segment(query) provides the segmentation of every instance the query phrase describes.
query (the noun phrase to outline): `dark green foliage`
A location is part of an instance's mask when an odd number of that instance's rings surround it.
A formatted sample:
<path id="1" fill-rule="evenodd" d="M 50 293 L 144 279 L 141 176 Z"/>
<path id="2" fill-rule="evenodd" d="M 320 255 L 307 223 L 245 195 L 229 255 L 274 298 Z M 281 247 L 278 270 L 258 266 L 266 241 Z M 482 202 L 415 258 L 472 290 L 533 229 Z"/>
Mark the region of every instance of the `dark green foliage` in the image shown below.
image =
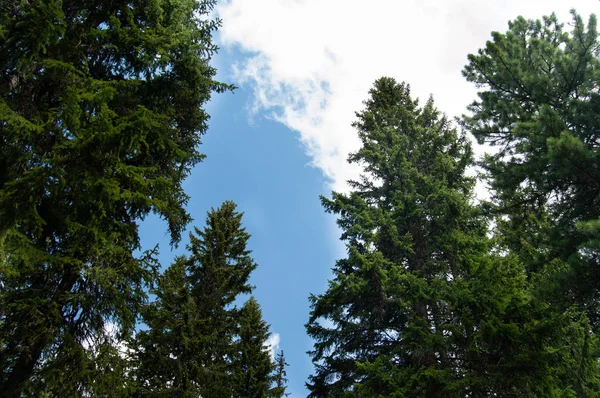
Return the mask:
<path id="1" fill-rule="evenodd" d="M 509 24 L 509 29 L 505 34 L 494 32 L 491 40 L 475 56 L 471 54 L 463 75 L 481 89 L 478 99 L 469 108 L 473 115 L 463 117 L 463 124 L 480 141 L 497 147 L 493 154 L 486 156 L 482 163 L 492 189 L 493 201 L 491 208 L 496 218 L 496 236 L 504 251 L 516 256 L 525 266 L 527 277 L 531 282 L 532 303 L 545 315 L 538 324 L 546 329 L 552 329 L 553 343 L 558 348 L 550 364 L 554 369 L 554 389 L 539 379 L 532 380 L 547 387 L 547 396 L 595 396 L 599 393 L 598 372 L 598 343 L 593 331 L 598 329 L 598 288 L 600 281 L 600 266 L 597 242 L 599 229 L 595 226 L 600 218 L 600 162 L 598 126 L 600 98 L 597 87 L 600 76 L 599 48 L 596 17 L 592 15 L 586 28 L 580 16 L 573 12 L 573 25 L 566 31 L 553 15 L 540 21 L 528 21 L 521 17 Z M 532 329 L 531 338 L 539 338 L 541 331 Z"/>
<path id="2" fill-rule="evenodd" d="M 210 38 L 220 22 L 206 19 L 215 2 L 190 0 L 110 1 L 91 0 L 7 1 L 0 8 L 0 256 L 0 396 L 16 396 L 31 381 L 61 383 L 75 395 L 82 394 L 96 378 L 91 350 L 85 348 L 88 341 L 101 340 L 107 321 L 115 324 L 120 336 L 129 334 L 145 297 L 144 286 L 152 279 L 156 266 L 153 253 L 139 255 L 138 221 L 153 211 L 167 221 L 174 244 L 190 218 L 183 208 L 188 199 L 180 185 L 193 166 L 203 158 L 197 148 L 209 117 L 202 108 L 213 92 L 229 88 L 211 79 L 216 72 L 208 63 L 215 48 Z M 69 373 L 59 380 L 53 376 L 68 368 Z"/>
<path id="3" fill-rule="evenodd" d="M 234 396 L 241 398 L 265 398 L 270 397 L 271 372 L 273 371 L 273 364 L 266 346 L 267 340 L 270 335 L 268 326 L 262 318 L 261 308 L 252 296 L 239 311 L 239 323 L 238 340 L 236 344 L 236 352 L 233 360 L 235 387 Z"/>
<path id="4" fill-rule="evenodd" d="M 365 172 L 359 181 L 351 182 L 353 190 L 349 195 L 334 193 L 333 200 L 323 199 L 326 210 L 341 215 L 338 223 L 343 230 L 342 239 L 348 242 L 348 258 L 338 261 L 334 269 L 334 276 L 325 295 L 311 298 L 312 310 L 307 333 L 317 340 L 312 354 L 317 369 L 309 386 L 312 397 L 361 395 L 370 396 L 424 392 L 429 396 L 444 396 L 448 381 L 454 377 L 447 353 L 443 325 L 448 320 L 449 308 L 441 299 L 449 287 L 449 277 L 459 278 L 462 265 L 471 261 L 471 246 L 481 246 L 473 236 L 485 236 L 485 225 L 472 221 L 468 199 L 473 182 L 464 176 L 464 169 L 470 162 L 471 151 L 464 137 L 459 137 L 445 118 L 440 117 L 431 100 L 422 108 L 410 97 L 409 87 L 386 77 L 377 81 L 355 125 L 364 146 L 348 160 L 361 163 Z M 390 366 L 394 368 L 394 381 L 377 379 L 381 371 L 390 376 Z M 366 386 L 371 381 L 379 386 L 376 391 Z M 359 382 L 366 384 L 362 391 L 354 385 Z M 321 324 L 322 320 L 333 322 L 332 326 Z"/>
<path id="5" fill-rule="evenodd" d="M 290 365 L 286 363 L 286 362 L 283 350 L 278 352 L 275 358 L 274 367 L 273 383 L 274 385 L 270 393 L 270 397 L 275 398 L 282 398 L 291 395 L 286 392 L 288 379 L 286 378 L 287 374 L 286 367 Z"/>
<path id="6" fill-rule="evenodd" d="M 481 88 L 479 99 L 470 106 L 472 116 L 464 117 L 464 125 L 480 142 L 495 145 L 498 149 L 483 161 L 500 213 L 508 216 L 499 225 L 509 248 L 520 255 L 530 273 L 542 273 L 563 281 L 555 300 L 564 301 L 565 308 L 574 303 L 585 304 L 597 328 L 597 299 L 600 280 L 600 263 L 598 255 L 600 208 L 600 156 L 599 147 L 600 95 L 597 88 L 600 77 L 599 48 L 596 17 L 592 15 L 586 27 L 579 15 L 573 12 L 573 25 L 566 31 L 553 15 L 540 21 L 528 21 L 520 17 L 509 24 L 509 29 L 505 34 L 494 32 L 493 37 L 478 54 L 469 56 L 469 63 L 463 71 L 466 78 Z"/>
<path id="7" fill-rule="evenodd" d="M 138 385 L 138 396 L 165 396 L 172 394 L 184 397 L 197 396 L 199 387 L 192 382 L 201 371 L 208 347 L 196 348 L 192 336 L 198 328 L 195 302 L 191 296 L 190 287 L 184 264 L 186 258 L 178 258 L 159 278 L 157 288 L 153 291 L 156 296 L 156 300 L 143 310 L 143 319 L 148 329 L 137 332 L 131 348 L 133 352 L 132 365 L 134 377 Z M 170 392 L 166 392 L 168 384 L 172 383 Z M 206 333 L 205 329 L 197 333 Z"/>
<path id="8" fill-rule="evenodd" d="M 138 332 L 132 347 L 134 351 L 132 366 L 138 385 L 138 396 L 223 397 L 264 397 L 268 388 L 272 365 L 264 344 L 269 335 L 268 327 L 262 319 L 260 308 L 255 300 L 251 298 L 240 310 L 231 305 L 240 294 L 251 292 L 252 288 L 248 283 L 249 276 L 256 266 L 246 246 L 250 236 L 241 225 L 242 214 L 235 211 L 236 205 L 232 202 L 225 202 L 219 209 L 209 211 L 204 230 L 195 229 L 195 233 L 190 234 L 190 243 L 187 247 L 189 255 L 178 258 L 162 275 L 155 293 L 157 299 L 144 310 L 143 319 L 149 329 Z"/>
<path id="9" fill-rule="evenodd" d="M 43 378 L 34 378 L 28 385 L 23 395 L 29 397 L 47 396 L 52 397 L 73 397 L 88 396 L 109 398 L 114 397 L 130 397 L 134 391 L 133 385 L 128 379 L 129 364 L 127 358 L 127 352 L 121 342 L 113 337 L 111 331 L 107 331 L 102 340 L 95 340 L 93 348 L 78 351 L 78 356 L 74 362 L 72 358 L 68 361 L 56 363 L 49 371 L 44 372 Z"/>
<path id="10" fill-rule="evenodd" d="M 311 297 L 312 309 L 307 331 L 316 341 L 312 355 L 316 370 L 308 385 L 313 397 L 480 397 L 484 396 L 561 397 L 570 395 L 578 378 L 585 374 L 573 364 L 585 359 L 586 323 L 571 320 L 570 316 L 548 313 L 549 305 L 532 299 L 525 271 L 517 256 L 505 255 L 505 247 L 487 237 L 488 227 L 478 208 L 472 205 L 473 179 L 465 177 L 465 168 L 471 164 L 471 151 L 465 137 L 458 134 L 434 107 L 431 99 L 421 108 L 410 96 L 409 87 L 387 77 L 377 80 L 355 124 L 363 145 L 349 160 L 362 163 L 364 173 L 360 181 L 351 182 L 352 190 L 349 195 L 334 193 L 332 200 L 322 199 L 326 209 L 338 215 L 348 249 L 348 258 L 339 260 L 334 268 L 334 277 L 324 295 Z"/>

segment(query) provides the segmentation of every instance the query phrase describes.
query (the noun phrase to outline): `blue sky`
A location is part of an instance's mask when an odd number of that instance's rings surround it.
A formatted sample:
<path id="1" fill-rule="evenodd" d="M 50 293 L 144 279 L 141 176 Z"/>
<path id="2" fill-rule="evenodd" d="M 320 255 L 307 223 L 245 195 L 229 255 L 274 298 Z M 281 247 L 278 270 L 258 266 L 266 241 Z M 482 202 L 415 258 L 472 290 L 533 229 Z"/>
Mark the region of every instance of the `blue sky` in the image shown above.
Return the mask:
<path id="1" fill-rule="evenodd" d="M 217 38 L 222 48 L 214 61 L 220 79 L 240 86 L 235 92 L 216 96 L 208 107 L 212 119 L 200 151 L 208 155 L 184 184 L 191 199 L 187 209 L 195 219 L 191 226 L 203 226 L 206 211 L 232 199 L 245 214 L 244 223 L 252 237 L 249 244 L 258 266 L 251 279 L 265 319 L 279 338 L 279 347 L 285 351 L 288 364 L 289 391 L 293 398 L 306 396 L 305 382 L 313 367 L 306 353 L 312 346 L 303 326 L 308 320 L 308 295 L 324 291 L 334 261 L 346 254 L 333 217 L 324 213 L 318 195 L 329 195 L 332 190 L 347 191 L 345 181 L 358 171 L 345 163 L 348 152 L 357 149 L 358 139 L 350 125 L 374 79 L 386 75 L 411 83 L 413 94 L 424 99 L 432 93 L 440 109 L 452 116 L 460 115 L 475 95 L 475 88 L 466 83 L 460 73 L 468 54 L 483 46 L 493 30 L 505 31 L 508 21 L 519 15 L 535 19 L 554 11 L 567 23 L 569 9 L 575 7 L 585 18 L 598 8 L 598 0 L 550 1 L 524 0 L 374 0 L 367 2 L 355 0 L 230 0 L 221 2 L 217 10 L 224 24 Z M 162 264 L 167 265 L 185 246 L 186 238 L 177 250 L 171 252 L 165 225 L 155 218 L 148 218 L 142 228 L 142 244 L 146 249 L 160 243 Z"/>
<path id="2" fill-rule="evenodd" d="M 183 187 L 191 198 L 187 208 L 195 220 L 190 226 L 204 226 L 206 211 L 221 204 L 224 200 L 233 200 L 244 213 L 244 225 L 252 236 L 248 243 L 258 267 L 251 277 L 251 283 L 256 286 L 254 294 L 261 305 L 264 319 L 271 325 L 271 331 L 279 337 L 279 348 L 284 350 L 288 364 L 289 391 L 295 397 L 305 396 L 304 382 L 312 369 L 310 361 L 305 352 L 311 348 L 311 342 L 303 330 L 309 314 L 308 295 L 324 291 L 334 260 L 343 255 L 343 244 L 336 241 L 337 232 L 334 218 L 324 213 L 318 196 L 327 192 L 326 179 L 319 170 L 309 165 L 310 161 L 298 139 L 298 134 L 290 131 L 282 124 L 259 115 L 249 117 L 248 108 L 252 101 L 252 91 L 241 87 L 234 92 L 217 96 L 208 107 L 211 116 L 209 132 L 204 136 L 202 151 L 208 157 L 193 170 Z M 171 251 L 166 226 L 157 218 L 151 216 L 142 226 L 142 245 L 148 248 L 159 242 L 161 264 L 168 265 L 176 254 L 183 253 L 188 234 L 176 250 Z M 222 49 L 218 62 L 225 64 L 242 56 L 236 50 Z"/>

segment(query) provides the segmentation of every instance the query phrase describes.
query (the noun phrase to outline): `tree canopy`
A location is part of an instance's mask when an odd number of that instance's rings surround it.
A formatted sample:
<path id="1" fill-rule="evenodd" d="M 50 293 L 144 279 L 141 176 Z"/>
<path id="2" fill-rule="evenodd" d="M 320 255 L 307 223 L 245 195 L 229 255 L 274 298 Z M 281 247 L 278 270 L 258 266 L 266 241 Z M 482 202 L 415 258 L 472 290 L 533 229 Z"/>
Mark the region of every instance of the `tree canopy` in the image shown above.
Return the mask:
<path id="1" fill-rule="evenodd" d="M 489 227 L 485 209 L 473 203 L 473 178 L 466 177 L 466 168 L 472 164 L 471 150 L 465 136 L 459 134 L 434 106 L 432 98 L 422 107 L 411 97 L 409 86 L 387 77 L 377 80 L 355 125 L 363 145 L 348 161 L 360 163 L 364 171 L 359 181 L 351 181 L 352 191 L 348 194 L 334 193 L 332 199 L 322 198 L 325 209 L 338 215 L 343 240 L 347 243 L 348 257 L 337 262 L 333 270 L 334 275 L 325 294 L 311 297 L 312 309 L 307 331 L 315 340 L 314 350 L 310 352 L 316 369 L 308 384 L 311 397 L 403 397 L 528 396 L 568 396 L 576 392 L 588 394 L 597 390 L 594 357 L 589 349 L 596 344 L 586 318 L 577 312 L 557 313 L 541 298 L 535 296 L 538 286 L 529 279 L 525 265 L 500 239 L 488 237 Z"/>
<path id="2" fill-rule="evenodd" d="M 510 217 L 502 223 L 504 237 L 510 248 L 519 254 L 530 272 L 550 274 L 564 281 L 562 292 L 567 306 L 577 302 L 587 307 L 597 326 L 597 299 L 600 280 L 598 256 L 598 223 L 600 219 L 600 162 L 598 124 L 600 97 L 596 89 L 600 71 L 597 19 L 593 14 L 586 25 L 578 14 L 573 12 L 573 25 L 567 31 L 554 15 L 535 21 L 519 18 L 509 24 L 507 33 L 494 32 L 491 40 L 476 54 L 472 54 L 464 71 L 465 78 L 480 87 L 479 98 L 469 108 L 472 114 L 463 118 L 464 125 L 479 141 L 497 147 L 482 163 L 488 174 L 494 201 L 501 213 Z"/>
<path id="3" fill-rule="evenodd" d="M 69 380 L 59 380 L 67 394 L 82 394 L 91 378 L 85 352 L 88 345 L 101 343 L 107 323 L 115 324 L 120 334 L 126 335 L 133 329 L 138 311 L 146 298 L 145 287 L 152 279 L 157 266 L 153 253 L 139 254 L 138 222 L 150 213 L 156 213 L 167 222 L 173 244 L 177 243 L 190 218 L 183 206 L 189 201 L 180 184 L 203 155 L 198 150 L 201 135 L 206 131 L 208 115 L 203 108 L 213 91 L 223 91 L 230 87 L 214 80 L 215 70 L 209 62 L 216 48 L 210 38 L 221 22 L 207 18 L 215 1 L 169 0 L 137 1 L 58 0 L 8 2 L 0 14 L 0 249 L 3 258 L 0 267 L 0 342 L 0 389 L 2 396 L 18 396 L 30 382 L 41 379 L 46 385 L 56 372 L 69 368 Z"/>
<path id="4" fill-rule="evenodd" d="M 213 40 L 222 22 L 213 15 L 216 0 L 17 0 L 0 2 L 0 397 L 142 397 L 279 398 L 288 396 L 286 356 L 269 345 L 271 333 L 250 279 L 256 268 L 242 214 L 232 200 L 208 211 L 204 227 L 192 227 L 184 252 L 166 265 L 158 261 L 158 246 L 142 246 L 139 228 L 145 217 L 155 214 L 166 223 L 172 248 L 177 246 L 192 220 L 183 183 L 204 156 L 199 148 L 210 118 L 205 108 L 212 95 L 235 88 L 216 79 L 211 60 L 218 49 Z M 505 33 L 495 32 L 476 54 L 470 54 L 462 75 L 479 89 L 478 96 L 455 125 L 430 98 L 423 103 L 412 96 L 410 85 L 385 76 L 376 80 L 353 124 L 362 145 L 347 158 L 363 172 L 349 183 L 350 191 L 320 198 L 325 211 L 335 215 L 347 253 L 333 265 L 332 277 L 323 293 L 309 296 L 310 314 L 305 329 L 315 344 L 308 353 L 315 367 L 307 383 L 310 398 L 333 397 L 600 397 L 600 90 L 600 49 L 596 16 L 585 20 L 574 11 L 568 28 L 553 15 L 538 20 L 514 19 Z M 474 158 L 469 134 L 492 149 L 481 159 Z M 489 185 L 490 200 L 479 200 L 474 193 L 478 178 Z M 481 166 L 480 176 L 470 172 Z"/>
<path id="5" fill-rule="evenodd" d="M 217 397 L 265 397 L 270 387 L 270 375 L 274 368 L 264 346 L 269 335 L 268 326 L 263 320 L 259 305 L 254 298 L 250 298 L 240 309 L 232 305 L 239 295 L 252 292 L 252 287 L 248 282 L 250 273 L 257 267 L 246 246 L 250 236 L 241 225 L 242 213 L 235 212 L 236 206 L 233 202 L 225 202 L 221 207 L 208 213 L 205 229 L 196 229 L 190 236 L 190 242 L 187 248 L 189 255 L 180 257 L 165 271 L 155 292 L 158 298 L 143 311 L 143 320 L 149 329 L 138 332 L 132 344 L 133 358 L 132 363 L 142 396 L 163 396 L 172 394 L 188 397 L 204 396 Z"/>

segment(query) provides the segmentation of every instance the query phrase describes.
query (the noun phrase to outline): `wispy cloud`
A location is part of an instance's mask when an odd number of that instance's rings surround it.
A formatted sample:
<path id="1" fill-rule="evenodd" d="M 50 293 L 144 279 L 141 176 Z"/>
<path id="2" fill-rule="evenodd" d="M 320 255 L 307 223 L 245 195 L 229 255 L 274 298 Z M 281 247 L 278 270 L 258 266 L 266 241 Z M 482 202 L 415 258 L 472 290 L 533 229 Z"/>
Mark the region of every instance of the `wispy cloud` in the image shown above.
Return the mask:
<path id="1" fill-rule="evenodd" d="M 265 344 L 265 345 L 268 349 L 270 354 L 271 359 L 273 362 L 277 353 L 280 349 L 280 335 L 277 333 L 272 333 L 269 337 Z"/>
<path id="2" fill-rule="evenodd" d="M 357 0 L 231 0 L 221 4 L 217 11 L 224 21 L 221 37 L 221 46 L 237 46 L 248 55 L 234 67 L 236 84 L 252 87 L 254 93 L 253 112 L 263 112 L 297 132 L 314 166 L 319 168 L 330 181 L 332 189 L 345 190 L 347 179 L 355 175 L 357 170 L 346 163 L 347 154 L 357 149 L 359 142 L 350 125 L 375 78 L 385 75 L 410 83 L 414 94 L 424 100 L 432 93 L 439 107 L 450 116 L 460 115 L 475 96 L 475 89 L 464 81 L 460 73 L 467 55 L 483 46 L 493 30 L 505 31 L 508 21 L 519 15 L 536 19 L 555 10 L 566 23 L 570 6 L 586 16 L 597 8 L 597 0 L 576 0 L 567 4 L 561 0 L 489 0 L 372 0 L 368 2 Z"/>

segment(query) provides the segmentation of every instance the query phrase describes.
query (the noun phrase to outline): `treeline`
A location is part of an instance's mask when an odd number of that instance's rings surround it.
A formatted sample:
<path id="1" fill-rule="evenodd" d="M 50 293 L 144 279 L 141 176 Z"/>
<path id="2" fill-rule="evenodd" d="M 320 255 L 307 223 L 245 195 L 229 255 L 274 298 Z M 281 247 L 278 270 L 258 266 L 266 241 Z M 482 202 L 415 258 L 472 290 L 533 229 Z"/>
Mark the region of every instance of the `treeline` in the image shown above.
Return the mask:
<path id="1" fill-rule="evenodd" d="M 161 273 L 156 249 L 140 253 L 139 224 L 150 213 L 158 214 L 168 225 L 173 246 L 191 221 L 182 182 L 204 156 L 198 149 L 209 117 L 204 108 L 212 93 L 232 90 L 233 86 L 217 81 L 210 61 L 217 49 L 211 40 L 221 21 L 210 19 L 215 0 L 32 0 L 1 3 L 0 14 L 0 397 L 138 396 L 143 397 L 286 397 L 286 362 L 282 351 L 273 359 L 266 346 L 270 333 L 257 301 L 251 296 L 250 273 L 257 267 L 247 246 L 249 237 L 235 204 L 229 201 L 208 212 L 204 228 L 194 228 L 185 252 Z M 422 105 L 411 95 L 409 85 L 386 77 L 377 80 L 354 124 L 363 145 L 348 160 L 362 166 L 363 174 L 350 184 L 351 192 L 321 199 L 326 210 L 337 215 L 349 255 L 337 262 L 327 291 L 312 298 L 307 333 L 316 341 L 310 354 L 316 367 L 307 384 L 311 397 L 592 397 L 600 395 L 598 289 L 600 282 L 600 74 L 598 34 L 594 15 L 587 24 L 575 12 L 568 30 L 552 16 L 539 21 L 515 20 L 467 61 L 464 78 L 480 87 L 479 95 L 457 127 L 429 100 Z M 474 192 L 476 180 L 465 172 L 478 165 L 492 199 L 478 202 Z M 493 153 L 476 161 L 467 134 L 495 147 Z"/>

